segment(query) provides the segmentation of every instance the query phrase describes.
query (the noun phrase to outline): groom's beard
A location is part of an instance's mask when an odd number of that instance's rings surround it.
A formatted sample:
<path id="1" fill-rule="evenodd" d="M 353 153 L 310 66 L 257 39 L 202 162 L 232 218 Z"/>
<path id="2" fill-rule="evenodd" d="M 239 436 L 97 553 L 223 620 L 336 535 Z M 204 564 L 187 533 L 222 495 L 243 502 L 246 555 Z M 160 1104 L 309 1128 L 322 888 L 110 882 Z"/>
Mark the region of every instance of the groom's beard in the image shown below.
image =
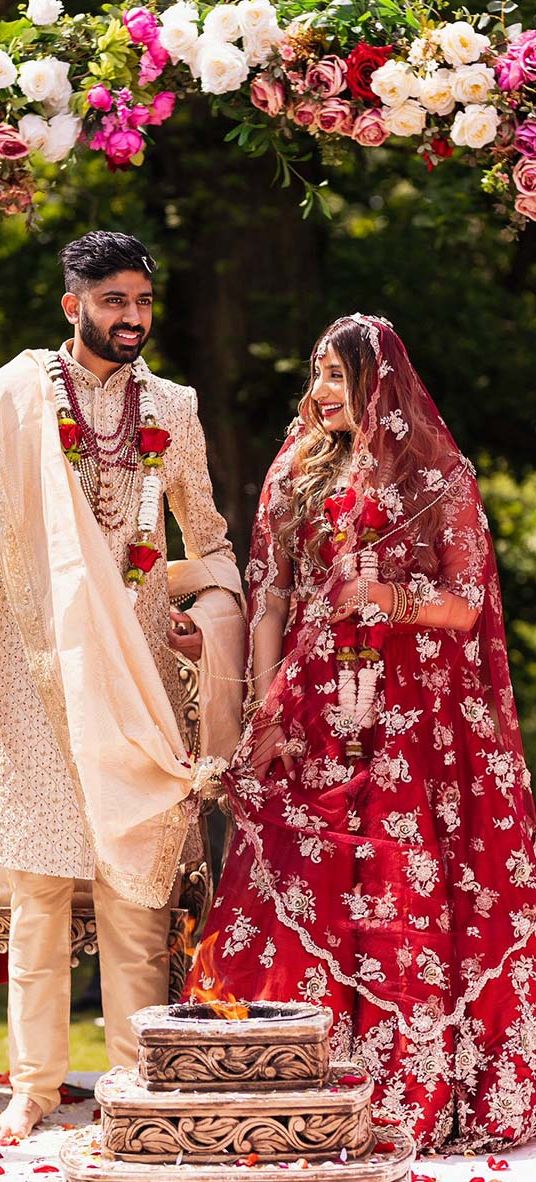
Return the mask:
<path id="1" fill-rule="evenodd" d="M 108 361 L 122 363 L 134 361 L 140 354 L 150 334 L 150 329 L 145 334 L 141 325 L 129 325 L 119 322 L 109 330 L 103 331 L 88 314 L 82 305 L 80 313 L 79 328 L 81 338 L 85 346 L 100 358 Z M 120 330 L 139 333 L 139 340 L 131 345 L 119 341 L 115 334 Z"/>

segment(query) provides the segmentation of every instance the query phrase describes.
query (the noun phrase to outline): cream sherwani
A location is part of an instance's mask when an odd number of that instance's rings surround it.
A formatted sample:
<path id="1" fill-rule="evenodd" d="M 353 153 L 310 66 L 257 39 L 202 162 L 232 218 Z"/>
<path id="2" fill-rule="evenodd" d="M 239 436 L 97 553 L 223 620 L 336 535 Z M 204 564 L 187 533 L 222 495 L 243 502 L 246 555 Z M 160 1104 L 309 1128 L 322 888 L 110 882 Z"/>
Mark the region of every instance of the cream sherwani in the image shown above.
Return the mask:
<path id="1" fill-rule="evenodd" d="M 112 1062 L 132 1062 L 133 1046 L 126 1017 L 135 1007 L 167 1001 L 166 937 L 169 919 L 167 906 L 152 911 L 121 899 L 96 869 L 93 843 L 81 812 L 73 778 L 25 656 L 12 606 L 0 581 L 0 817 L 0 866 L 7 868 L 12 888 L 12 937 L 10 953 L 10 1035 L 11 1073 L 15 1089 L 35 1097 L 46 1111 L 57 1103 L 57 1089 L 67 1065 L 69 978 L 69 917 L 73 878 L 96 878 L 95 899 L 103 975 L 103 994 L 108 1048 Z M 233 574 L 224 591 L 213 571 L 233 562 L 225 522 L 214 506 L 195 391 L 152 375 L 149 380 L 159 423 L 172 437 L 161 474 L 165 493 L 183 535 L 187 559 L 195 559 L 197 588 L 202 587 L 217 616 L 219 630 L 230 624 L 235 656 L 230 658 L 230 674 L 240 673 L 235 654 L 241 646 L 242 620 Z M 140 589 L 135 611 L 176 718 L 181 721 L 180 689 L 175 658 L 166 645 L 169 611 L 163 502 L 154 541 L 163 555 Z M 121 367 L 104 385 L 72 358 L 68 344 L 60 350 L 69 368 L 84 416 L 99 435 L 110 435 L 119 424 L 130 366 Z M 142 476 L 138 471 L 121 528 L 103 533 L 117 567 L 123 574 L 128 543 L 135 537 Z M 232 748 L 238 717 L 239 687 L 231 680 L 221 697 L 234 713 L 226 733 Z M 196 825 L 188 835 L 183 857 L 188 860 L 202 851 Z"/>

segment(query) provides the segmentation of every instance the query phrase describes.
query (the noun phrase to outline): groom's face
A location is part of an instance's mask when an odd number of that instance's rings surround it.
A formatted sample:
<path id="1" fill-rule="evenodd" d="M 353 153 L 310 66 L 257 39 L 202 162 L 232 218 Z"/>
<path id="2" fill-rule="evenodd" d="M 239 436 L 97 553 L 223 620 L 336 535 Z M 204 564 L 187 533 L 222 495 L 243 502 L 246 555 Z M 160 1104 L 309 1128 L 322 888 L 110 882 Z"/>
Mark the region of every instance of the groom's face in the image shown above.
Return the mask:
<path id="1" fill-rule="evenodd" d="M 116 273 L 97 283 L 89 285 L 78 297 L 77 326 L 84 345 L 99 357 L 111 362 L 121 363 L 132 362 L 137 358 L 148 338 L 151 330 L 153 297 L 152 284 L 146 273 L 127 270 Z"/>

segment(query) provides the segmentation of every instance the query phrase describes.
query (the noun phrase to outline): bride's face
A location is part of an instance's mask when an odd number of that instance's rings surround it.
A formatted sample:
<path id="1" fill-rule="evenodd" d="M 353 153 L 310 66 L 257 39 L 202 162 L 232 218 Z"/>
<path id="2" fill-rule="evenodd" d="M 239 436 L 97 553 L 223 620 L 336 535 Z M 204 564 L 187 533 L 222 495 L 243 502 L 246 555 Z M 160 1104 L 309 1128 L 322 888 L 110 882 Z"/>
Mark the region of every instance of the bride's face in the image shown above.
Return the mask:
<path id="1" fill-rule="evenodd" d="M 350 430 L 352 426 L 349 420 L 346 407 L 346 379 L 341 360 L 330 342 L 326 349 L 317 355 L 314 374 L 314 382 L 311 392 L 311 396 L 317 405 L 324 428 L 330 432 L 337 432 Z"/>

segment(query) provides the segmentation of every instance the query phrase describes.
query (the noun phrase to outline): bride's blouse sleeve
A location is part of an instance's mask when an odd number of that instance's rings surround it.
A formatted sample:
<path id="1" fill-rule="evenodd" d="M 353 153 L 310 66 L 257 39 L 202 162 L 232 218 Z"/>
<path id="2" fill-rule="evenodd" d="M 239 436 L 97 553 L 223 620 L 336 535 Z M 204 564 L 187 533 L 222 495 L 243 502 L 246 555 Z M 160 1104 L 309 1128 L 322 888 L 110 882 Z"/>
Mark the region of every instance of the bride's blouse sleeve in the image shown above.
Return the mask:
<path id="1" fill-rule="evenodd" d="M 468 469 L 451 493 L 447 493 L 441 503 L 441 518 L 436 543 L 439 565 L 437 577 L 429 586 L 429 590 L 419 614 L 419 623 L 431 626 L 439 626 L 467 631 L 475 625 L 483 606 L 489 574 L 491 544 L 488 525 L 475 478 Z"/>

